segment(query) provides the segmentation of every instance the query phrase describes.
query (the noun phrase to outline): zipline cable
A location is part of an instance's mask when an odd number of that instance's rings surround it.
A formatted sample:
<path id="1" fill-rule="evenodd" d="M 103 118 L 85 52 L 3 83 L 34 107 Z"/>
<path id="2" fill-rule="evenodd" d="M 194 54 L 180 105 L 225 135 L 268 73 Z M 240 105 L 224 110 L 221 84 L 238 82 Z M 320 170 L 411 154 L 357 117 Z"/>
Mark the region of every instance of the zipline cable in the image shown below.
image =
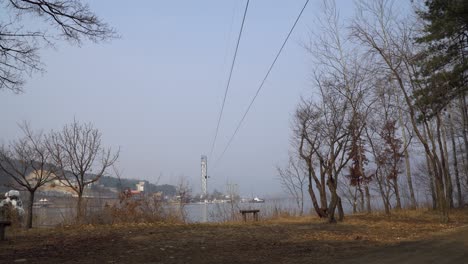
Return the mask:
<path id="1" fill-rule="evenodd" d="M 221 108 L 218 119 L 214 138 L 212 144 L 210 152 L 210 156 L 212 155 L 217 137 L 219 130 L 220 124 L 222 117 L 226 100 L 228 92 L 235 63 L 241 38 L 248 9 L 249 3 L 250 0 L 247 0 L 244 12 L 241 26 L 238 37 L 234 55 L 232 62 L 228 79 L 226 86 L 223 100 Z"/>
<path id="2" fill-rule="evenodd" d="M 216 159 L 215 166 L 216 166 L 222 158 L 230 146 L 235 136 L 239 130 L 242 124 L 250 110 L 252 106 L 264 85 L 266 80 L 268 77 L 284 48 L 293 31 L 302 15 L 310 0 L 306 0 L 306 1 L 295 21 L 283 43 L 267 72 L 262 81 L 250 103 L 243 115 L 234 132 L 228 142 L 222 153 L 217 160 Z"/>

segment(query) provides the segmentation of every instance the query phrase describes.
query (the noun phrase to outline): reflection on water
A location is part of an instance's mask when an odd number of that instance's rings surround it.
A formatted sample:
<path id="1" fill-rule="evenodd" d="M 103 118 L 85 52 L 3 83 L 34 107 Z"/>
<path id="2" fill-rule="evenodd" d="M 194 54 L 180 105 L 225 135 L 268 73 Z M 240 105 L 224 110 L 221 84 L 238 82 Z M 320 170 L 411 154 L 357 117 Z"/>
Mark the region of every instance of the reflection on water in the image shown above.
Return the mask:
<path id="1" fill-rule="evenodd" d="M 202 222 L 207 222 L 208 220 L 208 203 L 207 205 L 206 203 L 202 205 Z"/>

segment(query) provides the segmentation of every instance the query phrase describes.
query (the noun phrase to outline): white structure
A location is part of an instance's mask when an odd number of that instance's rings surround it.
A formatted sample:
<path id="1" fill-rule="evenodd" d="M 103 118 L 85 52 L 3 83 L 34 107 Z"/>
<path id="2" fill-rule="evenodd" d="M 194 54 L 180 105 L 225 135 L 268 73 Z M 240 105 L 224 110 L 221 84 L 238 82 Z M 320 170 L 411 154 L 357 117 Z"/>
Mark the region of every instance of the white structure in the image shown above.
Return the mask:
<path id="1" fill-rule="evenodd" d="M 207 177 L 208 179 L 207 172 L 207 156 L 203 155 L 201 157 L 201 183 L 202 195 L 205 199 L 207 196 Z"/>
<path id="2" fill-rule="evenodd" d="M 144 187 L 145 183 L 144 181 L 141 181 L 137 184 L 136 185 L 137 191 L 140 192 L 144 192 Z"/>
<path id="3" fill-rule="evenodd" d="M 25 211 L 24 211 L 22 202 L 20 198 L 20 192 L 16 190 L 11 190 L 5 193 L 5 198 L 4 200 L 0 200 L 0 208 L 6 206 L 11 206 L 11 208 L 16 210 L 21 218 L 24 215 Z M 0 218 L 4 216 L 0 215 Z"/>

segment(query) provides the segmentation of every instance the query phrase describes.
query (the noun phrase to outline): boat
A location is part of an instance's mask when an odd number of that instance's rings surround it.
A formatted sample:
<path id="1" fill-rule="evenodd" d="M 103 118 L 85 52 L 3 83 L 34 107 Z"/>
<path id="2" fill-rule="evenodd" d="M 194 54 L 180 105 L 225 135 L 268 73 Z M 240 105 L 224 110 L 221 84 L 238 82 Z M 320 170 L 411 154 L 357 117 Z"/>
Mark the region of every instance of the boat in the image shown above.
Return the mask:
<path id="1" fill-rule="evenodd" d="M 48 207 L 53 204 L 48 200 L 49 199 L 43 198 L 38 201 L 39 202 L 34 203 L 34 207 Z"/>
<path id="2" fill-rule="evenodd" d="M 266 201 L 263 199 L 261 199 L 257 197 L 254 197 L 251 201 L 250 199 L 250 203 L 263 203 Z"/>

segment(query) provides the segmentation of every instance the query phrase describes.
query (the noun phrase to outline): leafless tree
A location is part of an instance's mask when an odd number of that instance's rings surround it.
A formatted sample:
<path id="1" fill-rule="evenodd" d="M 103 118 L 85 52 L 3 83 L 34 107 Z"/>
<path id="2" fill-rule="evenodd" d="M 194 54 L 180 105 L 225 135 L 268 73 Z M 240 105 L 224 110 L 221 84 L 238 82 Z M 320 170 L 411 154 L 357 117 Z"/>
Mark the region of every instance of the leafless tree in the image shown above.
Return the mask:
<path id="1" fill-rule="evenodd" d="M 34 196 L 37 190 L 42 186 L 51 181 L 55 178 L 55 166 L 53 166 L 51 156 L 46 147 L 44 134 L 40 133 L 33 133 L 27 122 L 19 126 L 24 134 L 24 137 L 16 141 L 11 142 L 8 146 L 3 146 L 0 150 L 0 169 L 14 180 L 14 187 L 28 191 L 29 193 L 28 214 L 26 228 L 32 228 Z"/>
<path id="2" fill-rule="evenodd" d="M 411 169 L 411 165 L 410 158 L 411 158 L 409 148 L 412 142 L 413 136 L 413 132 L 411 128 L 409 122 L 407 114 L 406 116 L 407 109 L 404 104 L 400 104 L 400 99 L 399 101 L 400 94 L 398 90 L 392 89 L 395 94 L 396 104 L 398 111 L 398 115 L 399 125 L 401 129 L 401 132 L 403 140 L 404 151 L 403 155 L 405 160 L 405 168 L 407 183 L 409 191 L 411 206 L 412 209 L 416 209 L 417 205 L 414 188 Z"/>
<path id="3" fill-rule="evenodd" d="M 378 188 L 377 188 L 382 200 L 386 214 L 390 214 L 391 205 L 390 201 L 391 197 L 391 189 L 390 179 L 385 176 L 389 173 L 384 169 L 386 169 L 383 165 L 382 167 L 379 161 L 378 163 L 379 156 L 382 151 L 381 145 L 376 135 L 378 135 L 378 129 L 376 125 L 370 124 L 366 127 L 366 132 L 367 140 L 369 144 L 375 166 L 373 169 L 373 175 Z"/>
<path id="4" fill-rule="evenodd" d="M 300 216 L 302 216 L 304 211 L 304 191 L 305 185 L 307 181 L 307 174 L 306 170 L 303 165 L 299 164 L 301 160 L 294 158 L 294 154 L 291 153 L 289 159 L 288 164 L 285 168 L 277 167 L 278 177 L 283 188 L 285 190 L 293 197 L 298 208 Z"/>
<path id="5" fill-rule="evenodd" d="M 464 204 L 462 192 L 460 171 L 458 165 L 458 157 L 456 145 L 456 138 L 454 128 L 452 105 L 449 105 L 449 110 L 448 123 L 450 136 L 452 155 L 453 164 L 453 168 L 455 175 L 455 181 L 457 190 L 457 194 L 458 206 L 459 207 L 461 208 Z"/>
<path id="6" fill-rule="evenodd" d="M 299 157 L 303 160 L 307 170 L 308 188 L 308 192 L 311 199 L 314 210 L 320 218 L 327 217 L 327 205 L 326 176 L 318 160 L 316 153 L 323 139 L 320 134 L 322 121 L 320 108 L 311 102 L 303 99 L 297 110 L 293 121 L 294 125 L 295 145 L 297 145 L 298 153 Z M 319 196 L 320 200 L 318 200 L 315 191 L 316 188 L 319 192 Z M 318 173 L 316 170 L 317 166 L 319 168 Z"/>
<path id="7" fill-rule="evenodd" d="M 350 43 L 347 30 L 340 18 L 334 1 L 322 1 L 322 13 L 317 20 L 319 31 L 313 32 L 309 43 L 304 46 L 310 54 L 314 63 L 313 82 L 315 90 L 314 99 L 308 104 L 302 104 L 302 110 L 296 114 L 297 124 L 301 124 L 303 140 L 298 144 L 301 156 L 309 168 L 315 162 L 320 181 L 314 181 L 320 191 L 324 187 L 320 185 L 325 183 L 330 193 L 331 198 L 326 211 L 318 214 L 325 214 L 332 223 L 334 219 L 334 213 L 336 206 L 340 209 L 341 200 L 337 192 L 338 179 L 351 157 L 349 153 L 352 143 L 361 142 L 361 137 L 371 102 L 366 102 L 366 92 L 369 88 L 367 79 L 373 74 L 366 67 L 368 62 L 366 58 L 362 56 L 359 47 Z M 360 175 L 364 175 L 364 160 L 359 157 L 356 161 Z M 368 212 L 370 210 L 370 194 L 367 184 L 363 184 L 366 195 Z M 313 179 L 314 170 L 309 170 Z M 313 158 L 314 162 L 306 161 Z"/>
<path id="8" fill-rule="evenodd" d="M 413 92 L 421 89 L 421 83 L 417 81 L 417 66 L 415 60 L 418 53 L 414 44 L 415 30 L 414 21 L 409 17 L 403 17 L 398 14 L 392 0 L 359 0 L 357 4 L 357 11 L 351 26 L 353 38 L 372 56 L 376 59 L 376 65 L 387 72 L 392 78 L 392 82 L 400 91 L 409 113 L 410 121 L 414 132 L 421 143 L 429 159 L 431 169 L 435 178 L 438 205 L 444 222 L 448 221 L 449 204 L 445 192 L 444 181 L 450 180 L 446 170 L 447 161 L 443 151 L 437 151 L 442 149 L 441 119 L 439 114 L 435 116 L 436 127 L 435 131 L 429 129 L 431 120 L 424 108 L 414 102 L 412 96 Z M 425 128 L 427 137 L 422 134 Z M 421 122 L 423 128 L 419 127 Z"/>
<path id="9" fill-rule="evenodd" d="M 97 181 L 106 173 L 107 169 L 115 163 L 119 155 L 119 151 L 114 152 L 109 148 L 103 147 L 101 141 L 101 133 L 91 123 L 81 124 L 74 119 L 73 123 L 64 126 L 62 131 L 51 132 L 47 139 L 47 147 L 51 154 L 54 163 L 57 168 L 57 176 L 63 184 L 75 192 L 78 197 L 77 204 L 77 220 L 81 219 L 83 215 L 82 199 L 85 190 L 87 186 Z"/>
<path id="10" fill-rule="evenodd" d="M 343 177 L 342 176 L 339 180 L 338 188 L 340 193 L 340 197 L 344 198 L 352 209 L 353 214 L 358 212 L 358 192 L 357 194 L 358 189 L 354 186 L 349 185 L 349 180 Z"/>
<path id="11" fill-rule="evenodd" d="M 190 202 L 191 195 L 192 191 L 192 187 L 190 185 L 188 178 L 184 176 L 180 176 L 177 183 L 176 190 L 178 198 L 179 204 L 179 209 L 180 215 L 184 223 L 187 219 L 187 217 L 185 209 L 185 205 Z"/>
<path id="12" fill-rule="evenodd" d="M 319 217 L 326 217 L 331 222 L 335 222 L 335 212 L 338 208 L 338 220 L 343 220 L 344 216 L 341 199 L 338 194 L 337 190 L 338 186 L 338 178 L 350 159 L 347 154 L 351 137 L 348 127 L 349 123 L 348 116 L 349 107 L 345 99 L 337 95 L 332 88 L 335 84 L 319 81 L 318 83 L 321 93 L 321 103 L 313 103 L 305 101 L 299 106 L 296 112 L 295 122 L 296 126 L 295 131 L 299 155 L 306 165 L 308 176 L 308 190 L 311 197 L 314 208 Z M 320 207 L 315 195 L 314 186 L 319 190 L 320 196 Z M 327 205 L 327 189 L 330 195 L 330 199 Z"/>
<path id="13" fill-rule="evenodd" d="M 79 0 L 0 0 L 0 6 L 2 6 L 2 19 L 0 19 L 0 89 L 7 89 L 17 92 L 22 91 L 25 81 L 24 75 L 30 75 L 35 72 L 40 72 L 44 70 L 40 57 L 40 50 L 43 46 L 52 45 L 59 39 L 63 39 L 73 44 L 79 44 L 86 39 L 96 42 L 116 37 L 115 31 L 97 17 L 91 10 L 87 4 Z"/>
<path id="14" fill-rule="evenodd" d="M 407 133 L 407 128 L 403 119 L 402 108 L 398 101 L 399 91 L 395 89 L 388 80 L 388 76 L 383 75 L 379 79 L 377 75 L 372 94 L 376 99 L 374 104 L 372 113 L 368 118 L 367 124 L 365 129 L 367 138 L 373 158 L 372 161 L 375 167 L 374 175 L 377 181 L 378 191 L 382 198 L 386 213 L 390 214 L 391 203 L 391 196 L 395 197 L 396 203 L 395 208 L 402 209 L 401 194 L 401 188 L 398 180 L 402 165 L 403 159 L 406 158 L 406 170 L 411 199 L 410 203 L 412 208 L 416 207 L 414 196 L 414 190 L 411 191 L 412 180 L 408 180 L 412 176 L 407 174 L 410 172 L 409 167 L 408 148 L 412 138 L 410 133 Z M 398 132 L 398 123 L 401 127 L 401 136 Z M 409 138 L 404 135 L 410 135 Z"/>

